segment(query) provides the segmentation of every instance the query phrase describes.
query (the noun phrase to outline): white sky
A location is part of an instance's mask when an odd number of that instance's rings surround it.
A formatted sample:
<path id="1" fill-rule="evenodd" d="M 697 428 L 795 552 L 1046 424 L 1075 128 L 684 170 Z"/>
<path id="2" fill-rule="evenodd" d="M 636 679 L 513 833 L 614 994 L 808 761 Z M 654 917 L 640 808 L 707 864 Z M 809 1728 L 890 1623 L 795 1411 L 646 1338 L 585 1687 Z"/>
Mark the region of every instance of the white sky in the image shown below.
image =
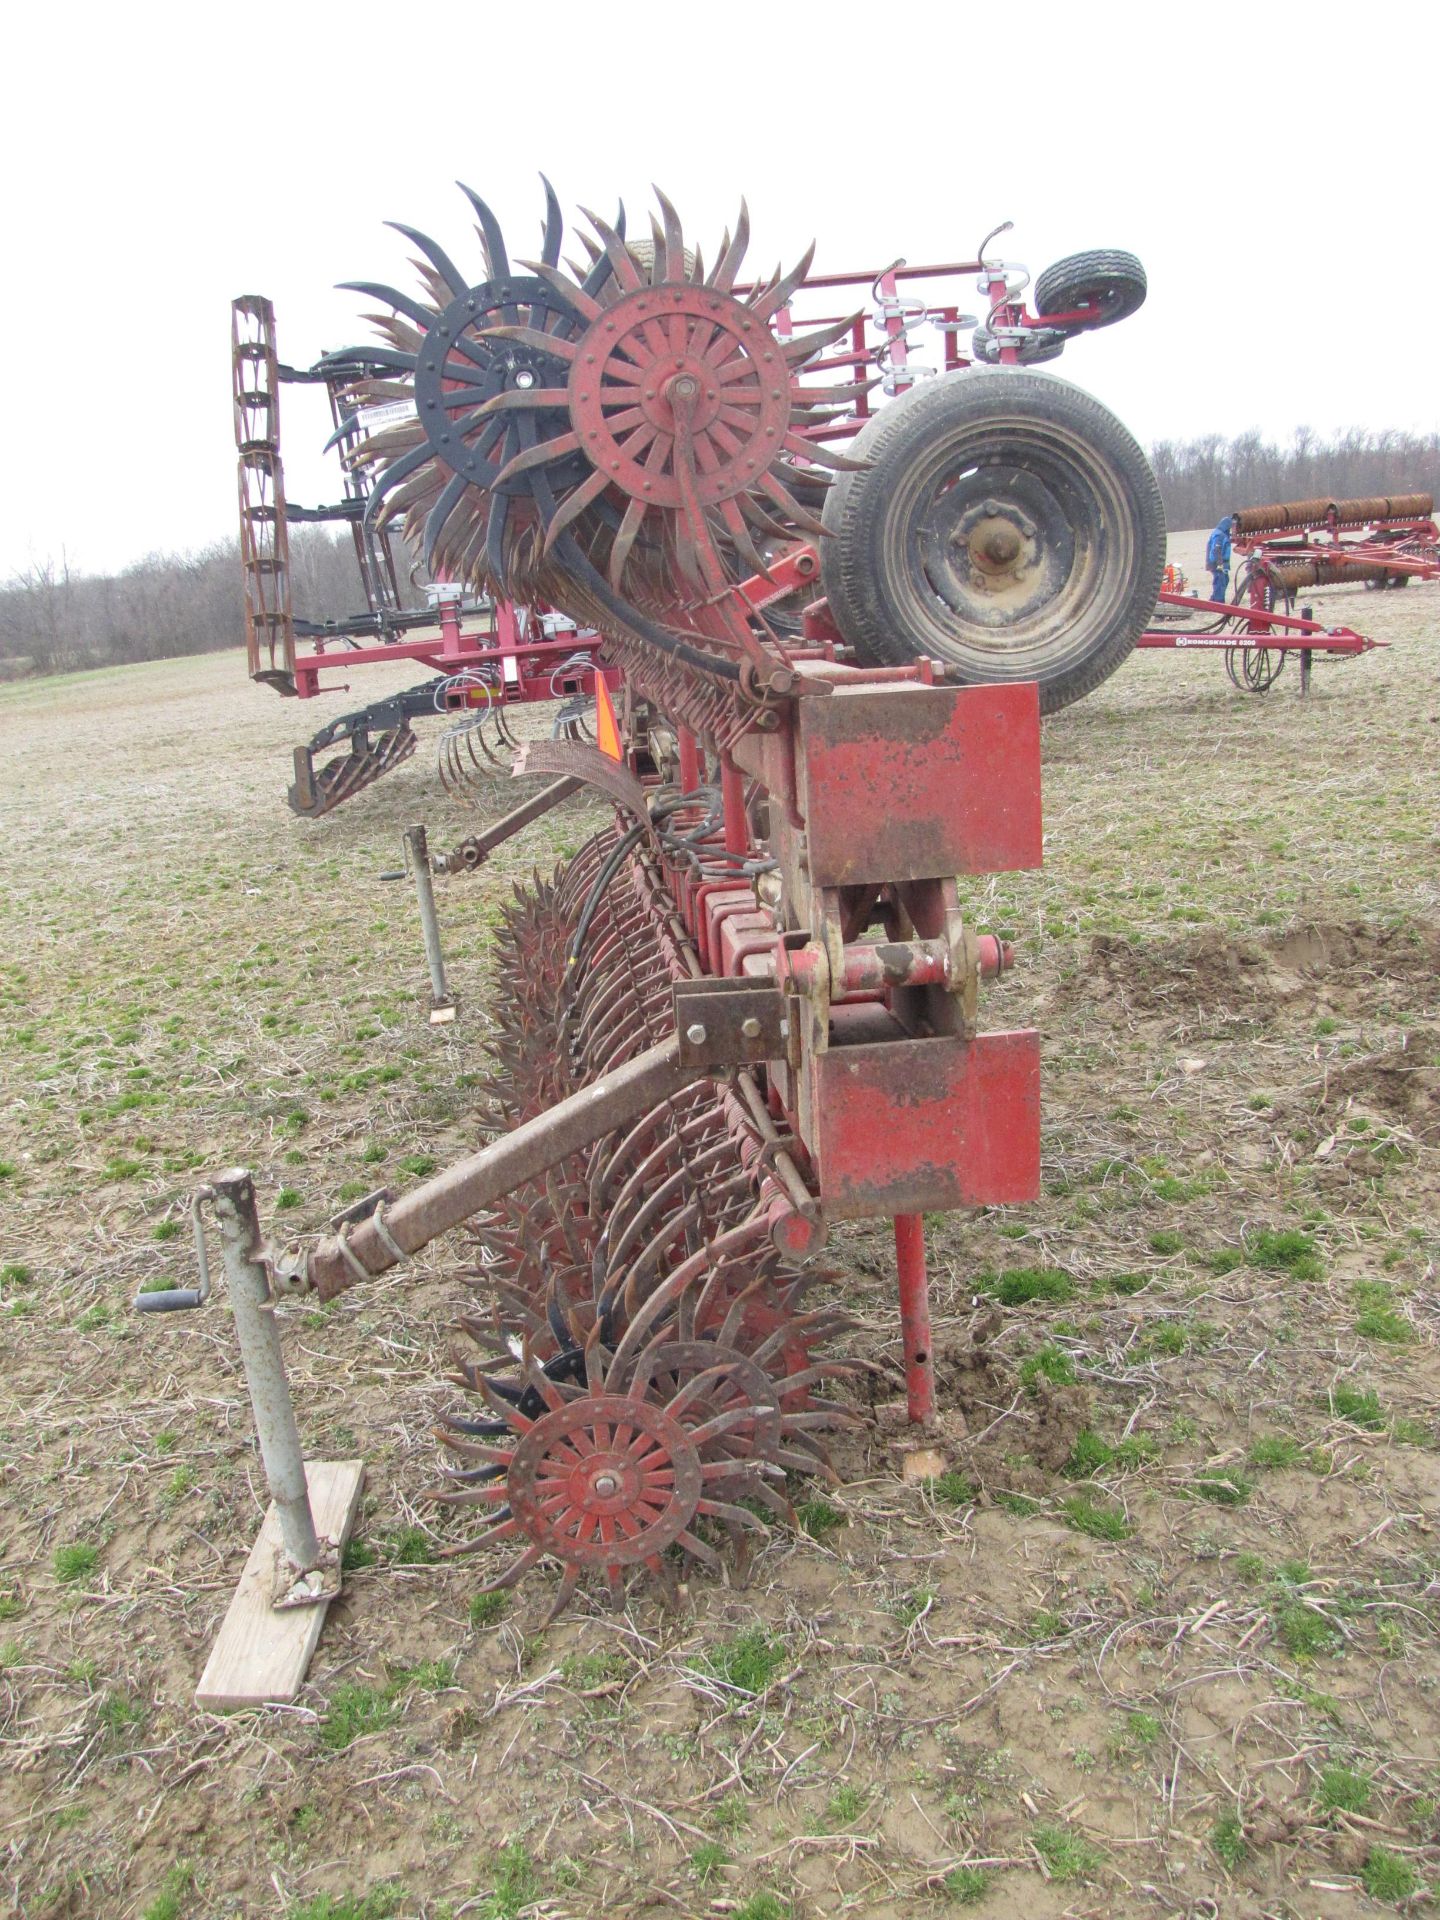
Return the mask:
<path id="1" fill-rule="evenodd" d="M 1137 317 L 1068 349 L 1057 370 L 1091 390 L 1144 441 L 1218 431 L 1440 426 L 1431 352 L 1440 274 L 1432 199 L 1440 8 L 1406 7 L 1399 37 L 1370 9 L 1324 4 L 1170 7 L 1156 3 L 809 7 L 739 0 L 630 7 L 619 0 L 419 8 L 363 4 L 95 8 L 18 9 L 5 30 L 4 175 L 6 454 L 0 472 L 0 577 L 50 556 L 90 572 L 229 535 L 236 510 L 228 362 L 230 297 L 256 291 L 275 300 L 281 357 L 299 364 L 363 337 L 360 297 L 331 290 L 347 277 L 413 284 L 391 217 L 425 229 L 482 278 L 467 207 L 452 183 L 462 177 L 495 206 L 516 256 L 536 248 L 543 167 L 571 217 L 578 201 L 609 215 L 621 195 L 643 233 L 651 180 L 664 186 L 709 257 L 743 190 L 752 209 L 756 265 L 792 260 L 816 236 L 820 269 L 969 256 L 988 227 L 1013 218 L 1003 250 L 1037 271 L 1059 256 L 1097 246 L 1129 247 L 1146 263 L 1151 296 Z M 288 492 L 302 504 L 336 497 L 337 481 L 312 453 L 323 438 L 297 400 L 284 417 Z"/>

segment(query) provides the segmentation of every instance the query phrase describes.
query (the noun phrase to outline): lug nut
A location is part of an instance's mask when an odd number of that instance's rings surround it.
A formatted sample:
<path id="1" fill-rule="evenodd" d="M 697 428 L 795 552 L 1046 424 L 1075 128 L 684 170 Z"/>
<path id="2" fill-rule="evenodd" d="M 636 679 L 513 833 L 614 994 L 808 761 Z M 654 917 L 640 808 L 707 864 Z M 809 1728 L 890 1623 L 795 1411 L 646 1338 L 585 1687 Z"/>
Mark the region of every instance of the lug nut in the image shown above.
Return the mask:
<path id="1" fill-rule="evenodd" d="M 745 1019 L 741 1026 L 741 1034 L 745 1039 L 753 1041 L 760 1038 L 762 1030 L 759 1020 L 752 1016 Z"/>
<path id="2" fill-rule="evenodd" d="M 685 1031 L 685 1037 L 688 1043 L 697 1047 L 703 1045 L 707 1038 L 707 1030 L 702 1024 L 692 1023 Z"/>

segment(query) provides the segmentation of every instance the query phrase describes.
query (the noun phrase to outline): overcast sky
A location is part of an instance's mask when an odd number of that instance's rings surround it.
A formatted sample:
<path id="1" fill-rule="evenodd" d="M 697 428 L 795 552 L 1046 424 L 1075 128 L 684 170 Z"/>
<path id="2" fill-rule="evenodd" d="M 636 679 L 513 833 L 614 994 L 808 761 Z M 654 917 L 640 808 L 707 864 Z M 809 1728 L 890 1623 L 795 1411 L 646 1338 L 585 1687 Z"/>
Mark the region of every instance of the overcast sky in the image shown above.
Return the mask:
<path id="1" fill-rule="evenodd" d="M 1005 253 L 1037 271 L 1059 256 L 1101 245 L 1134 250 L 1149 270 L 1150 300 L 1134 319 L 1068 348 L 1060 370 L 1108 404 L 1144 442 L 1218 431 L 1440 426 L 1433 348 L 1440 279 L 1433 197 L 1440 8 L 1406 7 L 1398 38 L 1376 10 L 1316 4 L 1182 7 L 1118 4 L 815 7 L 735 0 L 639 7 L 567 0 L 467 7 L 162 7 L 142 4 L 105 10 L 18 9 L 6 30 L 4 362 L 8 376 L 0 578 L 50 556 L 90 572 L 231 535 L 236 508 L 228 365 L 230 297 L 256 291 L 275 300 L 281 358 L 300 363 L 362 337 L 360 297 L 332 290 L 347 277 L 413 283 L 391 217 L 425 229 L 483 278 L 459 177 L 492 202 L 519 256 L 535 249 L 543 167 L 566 204 L 644 213 L 652 179 L 665 187 L 708 255 L 743 191 L 752 211 L 758 265 L 795 257 L 814 236 L 822 269 L 970 256 L 986 229 L 1010 217 Z M 289 494 L 303 503 L 338 493 L 314 452 L 324 435 L 298 402 L 284 421 Z"/>

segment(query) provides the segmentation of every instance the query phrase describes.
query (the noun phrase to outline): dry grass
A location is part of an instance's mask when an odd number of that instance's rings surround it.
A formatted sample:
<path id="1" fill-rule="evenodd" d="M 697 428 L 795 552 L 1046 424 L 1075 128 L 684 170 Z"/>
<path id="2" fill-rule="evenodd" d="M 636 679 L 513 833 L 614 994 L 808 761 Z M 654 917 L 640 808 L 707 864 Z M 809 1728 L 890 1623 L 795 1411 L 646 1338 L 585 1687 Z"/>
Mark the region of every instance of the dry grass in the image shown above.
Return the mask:
<path id="1" fill-rule="evenodd" d="M 841 1447 L 842 1487 L 799 1537 L 773 1536 L 746 1592 L 700 1583 L 675 1617 L 642 1592 L 619 1619 L 581 1608 L 541 1637 L 547 1581 L 472 1615 L 473 1568 L 429 1563 L 429 1434 L 463 1283 L 455 1247 L 327 1312 L 286 1311 L 286 1345 L 310 1450 L 365 1453 L 371 1473 L 361 1551 L 297 1709 L 215 1718 L 193 1710 L 192 1688 L 264 1502 L 225 1311 L 138 1324 L 127 1303 L 138 1285 L 190 1275 L 186 1196 L 207 1168 L 254 1166 L 267 1220 L 309 1229 L 353 1191 L 451 1155 L 472 1136 L 493 905 L 511 874 L 580 840 L 580 811 L 440 899 L 462 1019 L 432 1032 L 409 894 L 378 882 L 414 817 L 443 845 L 466 824 L 437 794 L 427 752 L 325 824 L 296 823 L 281 802 L 287 746 L 316 722 L 211 658 L 0 691 L 8 886 L 0 900 L 0 1380 L 0 1903 L 30 1916 L 408 1915 L 906 1914 L 1349 1914 L 1409 1900 L 1436 1880 L 1436 1171 L 1440 1129 L 1435 784 L 1438 595 L 1328 595 L 1321 609 L 1396 641 L 1391 651 L 1317 673 L 1314 701 L 1235 694 L 1215 659 L 1148 655 L 1046 731 L 1047 870 L 978 887 L 985 918 L 1021 941 L 1022 970 L 990 996 L 994 1023 L 1035 1021 L 1046 1040 L 1045 1196 L 1036 1207 L 937 1222 L 933 1236 L 937 1344 L 954 1472 L 928 1488 L 901 1485 L 878 1427 Z M 862 1352 L 893 1370 L 898 1357 L 886 1235 L 861 1230 L 840 1244 Z"/>

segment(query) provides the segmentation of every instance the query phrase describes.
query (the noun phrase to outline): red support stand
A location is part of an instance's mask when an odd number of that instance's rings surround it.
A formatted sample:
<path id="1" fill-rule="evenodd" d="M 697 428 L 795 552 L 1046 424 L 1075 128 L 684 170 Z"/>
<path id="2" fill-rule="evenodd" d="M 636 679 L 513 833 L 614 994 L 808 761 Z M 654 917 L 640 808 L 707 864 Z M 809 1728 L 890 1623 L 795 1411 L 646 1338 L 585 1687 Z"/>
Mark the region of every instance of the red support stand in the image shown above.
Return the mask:
<path id="1" fill-rule="evenodd" d="M 894 1225 L 902 1332 L 906 1371 L 908 1414 L 912 1425 L 929 1426 L 934 1419 L 935 1390 L 924 1236 L 924 1220 L 922 1214 L 896 1215 Z"/>

